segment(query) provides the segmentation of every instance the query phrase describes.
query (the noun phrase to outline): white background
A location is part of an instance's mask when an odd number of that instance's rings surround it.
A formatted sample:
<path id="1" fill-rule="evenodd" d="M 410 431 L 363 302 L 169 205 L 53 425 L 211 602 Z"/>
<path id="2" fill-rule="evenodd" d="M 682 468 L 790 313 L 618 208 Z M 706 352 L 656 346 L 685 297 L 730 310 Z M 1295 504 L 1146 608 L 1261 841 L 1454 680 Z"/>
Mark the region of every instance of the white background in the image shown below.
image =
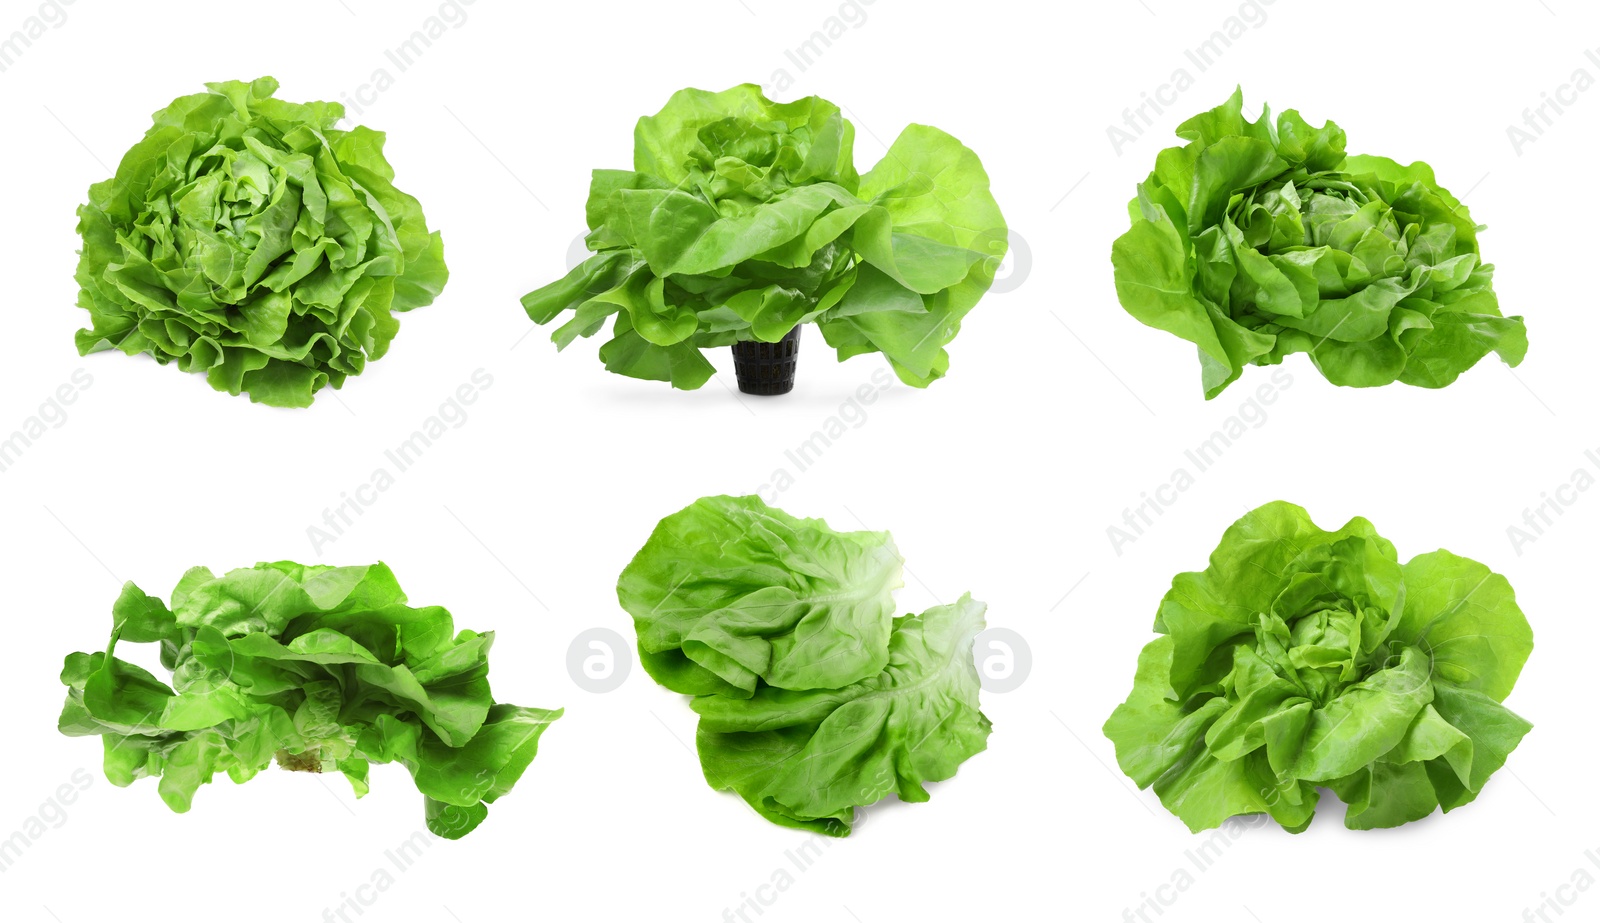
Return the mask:
<path id="1" fill-rule="evenodd" d="M 1598 915 L 1600 895 L 1569 887 L 1596 847 L 1594 555 L 1600 492 L 1581 493 L 1544 537 L 1515 549 L 1506 530 L 1595 461 L 1595 165 L 1600 92 L 1586 91 L 1518 154 L 1506 131 L 1583 67 L 1599 78 L 1600 17 L 1577 0 L 1452 3 L 1118 0 L 1088 5 L 876 1 L 804 70 L 786 55 L 841 12 L 838 0 L 561 4 L 479 0 L 403 74 L 385 56 L 441 9 L 437 2 L 120 3 L 78 0 L 1 75 L 5 358 L 0 365 L 0 435 L 20 426 L 81 368 L 93 382 L 0 479 L 5 606 L 0 840 L 44 813 L 52 822 L 0 876 L 4 919 L 66 923 L 187 916 L 248 920 L 458 921 L 562 919 L 833 921 L 1013 919 L 1297 922 L 1354 918 L 1512 920 Z M 923 393 L 895 384 L 804 473 L 785 457 L 884 368 L 875 356 L 837 365 L 815 335 L 804 343 L 799 390 L 776 401 L 736 397 L 727 354 L 717 380 L 694 394 L 609 375 L 588 340 L 559 355 L 519 309 L 518 297 L 563 273 L 592 168 L 629 166 L 632 123 L 681 87 L 772 82 L 780 70 L 793 82 L 776 96 L 825 95 L 856 120 L 863 171 L 912 120 L 944 127 L 982 155 L 1011 226 L 1033 255 L 964 325 L 947 379 Z M 1506 573 L 1536 630 L 1537 648 L 1509 704 L 1537 727 L 1474 805 L 1394 831 L 1349 832 L 1331 795 L 1309 833 L 1242 828 L 1203 872 L 1185 854 L 1205 843 L 1119 774 L 1099 724 L 1126 694 L 1157 603 L 1174 573 L 1200 568 L 1225 527 L 1252 506 L 1281 497 L 1305 505 L 1324 527 L 1364 514 L 1408 556 L 1445 546 Z M 703 494 L 760 490 L 780 468 L 798 476 L 773 499 L 792 513 L 893 532 L 912 573 L 899 605 L 913 612 L 970 590 L 1032 647 L 1033 671 L 1017 692 L 985 695 L 992 744 L 920 806 L 882 805 L 802 872 L 785 856 L 807 837 L 766 823 L 701 780 L 688 706 L 635 669 L 614 693 L 585 692 L 566 669 L 568 644 L 595 626 L 633 636 L 612 592 L 616 575 L 659 519 Z M 1428 161 L 1474 211 L 1506 311 L 1527 316 L 1533 347 L 1515 374 L 1491 357 L 1447 391 L 1334 389 L 1296 356 L 1265 414 L 1135 542 L 1115 551 L 1107 532 L 1273 378 L 1262 368 L 1205 404 L 1193 347 L 1132 321 L 1116 303 L 1108 254 L 1133 189 L 1181 119 L 1222 102 L 1241 83 L 1252 113 L 1265 102 L 1342 124 L 1355 151 Z M 371 795 L 357 803 L 341 781 L 270 771 L 243 787 L 219 778 L 184 816 L 168 812 L 149 781 L 118 791 L 99 774 L 99 742 L 56 734 L 62 655 L 103 646 L 122 580 L 164 596 L 190 565 L 222 569 L 278 559 L 390 563 L 415 602 L 449 606 L 462 627 L 498 631 L 492 678 L 500 700 L 567 709 L 518 786 L 465 841 L 436 841 L 403 873 L 384 856 L 422 828 L 422 800 L 399 766 L 375 768 Z M 212 80 L 277 75 L 289 100 L 353 96 L 382 67 L 395 79 L 359 119 L 388 133 L 398 179 L 444 233 L 453 280 L 438 304 L 406 316 L 390 356 L 308 411 L 266 410 L 143 358 L 75 355 L 74 208 L 148 126 L 148 113 Z M 468 414 L 335 542 L 314 550 L 307 533 L 479 368 L 493 378 Z M 1118 155 L 1106 131 L 1182 67 L 1195 83 Z M 1242 11 L 1254 24 L 1204 72 L 1184 55 Z M 38 4 L 5 0 L 0 35 L 24 24 Z M 90 782 L 63 811 L 47 804 L 75 776 Z"/>

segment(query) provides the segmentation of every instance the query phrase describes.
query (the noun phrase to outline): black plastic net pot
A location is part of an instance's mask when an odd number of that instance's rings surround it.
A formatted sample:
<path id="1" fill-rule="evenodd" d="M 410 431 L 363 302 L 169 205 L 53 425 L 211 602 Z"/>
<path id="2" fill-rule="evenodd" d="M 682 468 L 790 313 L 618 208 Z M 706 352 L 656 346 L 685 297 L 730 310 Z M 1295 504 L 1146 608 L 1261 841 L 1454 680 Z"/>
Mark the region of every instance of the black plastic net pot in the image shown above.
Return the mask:
<path id="1" fill-rule="evenodd" d="M 801 326 L 797 326 L 777 343 L 746 341 L 736 342 L 732 347 L 739 390 L 745 394 L 770 396 L 786 394 L 792 390 L 795 381 Z"/>

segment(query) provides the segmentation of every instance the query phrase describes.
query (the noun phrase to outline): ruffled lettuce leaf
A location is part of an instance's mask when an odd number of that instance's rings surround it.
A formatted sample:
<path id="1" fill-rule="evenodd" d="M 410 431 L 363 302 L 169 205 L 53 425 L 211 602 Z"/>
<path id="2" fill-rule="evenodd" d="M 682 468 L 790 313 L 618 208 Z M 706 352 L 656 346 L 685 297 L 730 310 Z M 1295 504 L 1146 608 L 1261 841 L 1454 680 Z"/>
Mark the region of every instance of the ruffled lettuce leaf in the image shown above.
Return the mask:
<path id="1" fill-rule="evenodd" d="M 883 353 L 902 380 L 922 388 L 948 371 L 947 346 L 990 285 L 1006 249 L 1007 229 L 977 155 L 940 130 L 913 124 L 902 133 L 879 165 L 862 177 L 853 164 L 854 128 L 836 105 L 816 97 L 775 104 L 751 84 L 716 93 L 682 90 L 657 115 L 641 119 L 635 131 L 634 171 L 598 170 L 593 176 L 587 208 L 591 257 L 560 280 L 525 296 L 522 306 L 537 324 L 573 313 L 551 336 L 559 348 L 599 332 L 610 319 L 612 337 L 599 351 L 608 370 L 694 390 L 715 373 L 700 351 L 741 341 L 777 342 L 802 323 L 816 323 L 841 360 L 867 353 Z"/>
<path id="2" fill-rule="evenodd" d="M 295 104 L 276 99 L 277 80 L 207 84 L 208 92 L 180 98 L 153 116 L 154 125 L 123 158 L 114 178 L 94 185 L 78 214 L 83 247 L 76 275 L 80 307 L 89 311 L 91 326 L 76 335 L 81 354 L 113 348 L 205 375 L 214 388 L 277 407 L 306 407 L 324 386 L 338 387 L 386 353 L 400 325 L 395 315 L 432 303 L 448 281 L 441 236 L 428 230 L 419 202 L 393 186 L 394 173 L 383 154 L 385 135 L 367 128 L 335 129 L 345 110 L 337 103 Z"/>
<path id="3" fill-rule="evenodd" d="M 101 736 L 105 743 L 105 776 L 119 787 L 145 777 L 159 778 L 159 794 L 173 811 L 187 812 L 199 787 L 223 771 L 238 784 L 249 780 L 275 760 L 291 770 L 343 773 L 358 796 L 365 795 L 370 764 L 398 762 L 406 766 L 425 798 L 425 817 L 432 832 L 454 840 L 473 830 L 487 815 L 487 805 L 510 791 L 535 756 L 539 736 L 562 712 L 497 704 L 486 679 L 493 633 L 457 632 L 449 612 L 439 607 L 411 608 L 392 572 L 384 565 L 339 568 L 278 562 L 216 576 L 203 567 L 189 571 L 172 594 L 171 607 L 128 583 L 113 608 L 113 630 L 105 652 L 69 654 L 60 677 L 69 690 L 58 728 L 69 736 Z M 168 682 L 115 656 L 119 643 L 158 643 Z"/>
<path id="4" fill-rule="evenodd" d="M 1492 351 L 1514 367 L 1527 353 L 1526 330 L 1521 317 L 1504 317 L 1492 287 L 1494 267 L 1481 261 L 1476 226 L 1465 205 L 1439 184 L 1427 163 L 1404 165 L 1380 156 L 1346 156 L 1346 134 L 1333 122 L 1315 128 L 1293 110 L 1249 121 L 1242 116 L 1243 94 L 1237 90 L 1226 103 L 1179 126 L 1187 146 L 1163 151 L 1129 208 L 1133 227 L 1113 244 L 1112 258 L 1120 302 L 1139 321 L 1197 344 L 1206 398 L 1216 397 L 1251 365 L 1274 365 L 1293 353 L 1305 353 L 1328 380 L 1341 386 L 1372 387 L 1398 382 L 1429 388 L 1444 388 Z"/>
<path id="5" fill-rule="evenodd" d="M 1141 652 L 1132 692 L 1103 728 L 1116 747 L 1119 765 L 1141 788 L 1153 787 L 1163 804 L 1195 831 L 1216 827 L 1233 815 L 1267 814 L 1293 833 L 1308 828 L 1323 787 L 1347 804 L 1346 824 L 1354 830 L 1396 826 L 1470 803 L 1532 726 L 1503 705 L 1533 648 L 1532 632 L 1506 580 L 1480 564 L 1440 550 L 1400 565 L 1394 548 L 1359 517 L 1332 533 L 1318 528 L 1302 508 L 1275 502 L 1250 513 L 1226 532 L 1206 571 L 1178 575 L 1160 607 L 1155 628 L 1161 635 Z"/>

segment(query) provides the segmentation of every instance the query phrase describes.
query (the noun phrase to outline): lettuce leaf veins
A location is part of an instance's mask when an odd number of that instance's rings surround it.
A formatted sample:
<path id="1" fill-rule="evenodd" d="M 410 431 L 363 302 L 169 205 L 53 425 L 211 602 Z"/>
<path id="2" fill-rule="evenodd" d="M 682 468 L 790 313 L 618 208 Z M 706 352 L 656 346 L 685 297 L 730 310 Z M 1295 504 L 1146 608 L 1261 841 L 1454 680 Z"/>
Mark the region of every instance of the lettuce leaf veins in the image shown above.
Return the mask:
<path id="1" fill-rule="evenodd" d="M 1122 770 L 1142 788 L 1153 786 L 1162 803 L 1194 831 L 1214 828 L 1235 815 L 1267 814 L 1290 832 L 1303 832 L 1310 824 L 1322 788 L 1331 789 L 1347 806 L 1345 824 L 1352 829 L 1393 827 L 1471 803 L 1532 726 L 1503 705 L 1533 648 L 1533 635 L 1506 579 L 1483 565 L 1441 550 L 1400 563 L 1394 547 L 1359 517 L 1333 533 L 1319 529 L 1302 508 L 1278 501 L 1249 513 L 1226 532 L 1205 572 L 1179 574 L 1160 606 L 1154 629 L 1162 635 L 1140 654 L 1133 692 L 1104 725 Z"/>
<path id="2" fill-rule="evenodd" d="M 1399 382 L 1426 388 L 1444 388 L 1491 351 L 1515 367 L 1528 350 L 1523 319 L 1503 316 L 1492 285 L 1493 267 L 1481 260 L 1477 226 L 1463 203 L 1437 183 L 1432 168 L 1420 162 L 1406 166 L 1380 156 L 1346 156 L 1346 133 L 1332 122 L 1315 129 L 1294 110 L 1248 122 L 1242 114 L 1242 92 L 1180 126 L 1177 134 L 1190 143 L 1163 151 L 1130 206 L 1132 228 L 1114 243 L 1112 256 L 1119 301 L 1137 320 L 1197 344 L 1206 399 L 1216 397 L 1251 365 L 1273 365 L 1294 353 L 1305 353 L 1330 383 L 1367 388 Z"/>
<path id="3" fill-rule="evenodd" d="M 418 201 L 394 187 L 394 172 L 383 156 L 384 134 L 364 127 L 337 130 L 345 110 L 337 103 L 294 104 L 276 99 L 277 80 L 207 84 L 208 92 L 181 98 L 154 115 L 154 125 L 122 160 L 115 177 L 93 186 L 78 213 L 83 246 L 75 280 L 92 325 L 76 334 L 81 354 L 113 348 L 205 376 L 215 389 L 278 407 L 307 407 L 323 386 L 338 387 L 386 353 L 400 326 L 396 315 L 432 303 L 448 280 L 441 236 L 428 230 Z"/>
<path id="4" fill-rule="evenodd" d="M 487 679 L 493 633 L 456 632 L 450 614 L 441 607 L 410 607 L 392 572 L 384 565 L 333 568 L 282 562 L 235 570 L 219 578 L 203 567 L 186 572 L 168 604 L 128 583 L 113 607 L 113 628 L 106 651 L 68 655 L 61 677 L 70 690 L 58 725 L 64 735 L 102 737 L 106 777 L 120 787 L 144 777 L 158 777 L 160 796 L 174 812 L 188 812 L 198 788 L 220 771 L 243 784 L 276 760 L 286 770 L 343 773 L 359 798 L 367 792 L 371 764 L 397 762 L 407 767 L 424 798 L 426 824 L 437 835 L 456 840 L 477 827 L 487 816 L 487 806 L 510 791 L 535 757 L 540 735 L 562 712 L 495 703 Z M 119 643 L 158 643 L 168 682 L 116 656 Z"/>

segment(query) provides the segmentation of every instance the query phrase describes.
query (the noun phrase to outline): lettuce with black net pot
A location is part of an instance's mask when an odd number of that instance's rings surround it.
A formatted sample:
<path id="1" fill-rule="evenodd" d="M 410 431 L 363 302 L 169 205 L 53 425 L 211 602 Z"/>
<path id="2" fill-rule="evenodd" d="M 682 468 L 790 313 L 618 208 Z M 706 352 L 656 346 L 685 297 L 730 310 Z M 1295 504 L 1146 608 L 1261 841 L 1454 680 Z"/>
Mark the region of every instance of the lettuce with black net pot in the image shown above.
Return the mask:
<path id="1" fill-rule="evenodd" d="M 154 776 L 162 799 L 174 812 L 188 812 L 199 788 L 223 771 L 237 784 L 248 781 L 275 761 L 285 770 L 343 773 L 359 798 L 368 791 L 370 765 L 397 761 L 407 768 L 424 797 L 424 819 L 433 834 L 456 840 L 485 820 L 489 804 L 506 795 L 531 764 L 543 731 L 563 712 L 497 703 L 487 681 L 493 632 L 456 631 L 450 613 L 439 606 L 411 607 L 388 566 L 329 567 L 280 562 L 231 571 L 220 578 L 204 567 L 188 570 L 166 603 L 128 582 L 113 607 L 113 629 L 105 652 L 69 654 L 60 677 L 69 690 L 58 726 L 64 735 L 102 737 L 106 778 L 119 787 Z M 168 681 L 116 656 L 120 643 L 157 644 Z"/>
<path id="2" fill-rule="evenodd" d="M 433 303 L 449 279 L 440 234 L 428 230 L 419 201 L 394 187 L 394 171 L 384 156 L 385 134 L 367 128 L 335 129 L 345 110 L 335 102 L 290 103 L 274 98 L 278 81 L 267 78 L 207 84 L 208 92 L 179 98 L 153 116 L 154 125 L 123 158 L 113 178 L 94 185 L 78 214 L 83 247 L 75 278 L 92 326 L 77 333 L 77 347 L 84 354 L 113 348 L 205 376 L 215 389 L 277 407 L 307 407 L 324 386 L 338 387 L 386 353 L 399 328 L 398 314 Z"/>
<path id="3" fill-rule="evenodd" d="M 561 280 L 527 295 L 522 303 L 531 320 L 544 325 L 572 312 L 551 337 L 560 349 L 613 323 L 599 356 L 611 372 L 688 389 L 700 388 L 716 371 L 700 351 L 745 342 L 777 343 L 801 324 L 814 323 L 841 359 L 881 352 L 904 383 L 923 388 L 949 371 L 948 345 L 988 289 L 1007 250 L 1007 230 L 979 157 L 943 130 L 909 125 L 874 169 L 859 175 L 852 156 L 856 130 L 836 105 L 817 97 L 775 104 L 752 84 L 717 93 L 688 89 L 676 93 L 659 113 L 638 121 L 633 170 L 595 170 L 587 204 L 589 258 Z"/>
<path id="4" fill-rule="evenodd" d="M 1251 121 L 1242 116 L 1243 94 L 1236 91 L 1229 101 L 1182 124 L 1176 133 L 1190 143 L 1163 151 L 1129 207 L 1133 227 L 1115 242 L 1112 255 L 1119 301 L 1135 319 L 1197 344 L 1206 399 L 1216 397 L 1250 365 L 1272 365 L 1295 353 L 1305 353 L 1330 383 L 1367 388 L 1399 382 L 1426 388 L 1446 387 L 1492 351 L 1512 367 L 1523 361 L 1528 345 L 1523 319 L 1503 316 L 1492 284 L 1494 267 L 1481 261 L 1476 225 L 1464 204 L 1438 183 L 1427 163 L 1402 164 L 1379 156 L 1346 155 L 1346 133 L 1331 121 L 1316 129 L 1293 110 Z"/>
<path id="5" fill-rule="evenodd" d="M 1162 635 L 1141 652 L 1132 692 L 1103 726 L 1123 771 L 1142 788 L 1153 786 L 1161 801 L 1193 831 L 1217 827 L 1232 816 L 1266 814 L 1292 833 L 1309 828 L 1322 788 L 1331 789 L 1346 805 L 1345 825 L 1353 829 L 1390 828 L 1471 803 L 1532 726 L 1503 705 L 1533 648 L 1533 634 L 1507 580 L 1484 565 L 1441 549 L 1400 563 L 1394 546 L 1358 517 L 1336 531 L 1324 531 L 1298 506 L 1276 501 L 1246 515 L 1227 530 L 1206 571 L 1178 574 L 1159 608 L 1154 629 Z"/>

